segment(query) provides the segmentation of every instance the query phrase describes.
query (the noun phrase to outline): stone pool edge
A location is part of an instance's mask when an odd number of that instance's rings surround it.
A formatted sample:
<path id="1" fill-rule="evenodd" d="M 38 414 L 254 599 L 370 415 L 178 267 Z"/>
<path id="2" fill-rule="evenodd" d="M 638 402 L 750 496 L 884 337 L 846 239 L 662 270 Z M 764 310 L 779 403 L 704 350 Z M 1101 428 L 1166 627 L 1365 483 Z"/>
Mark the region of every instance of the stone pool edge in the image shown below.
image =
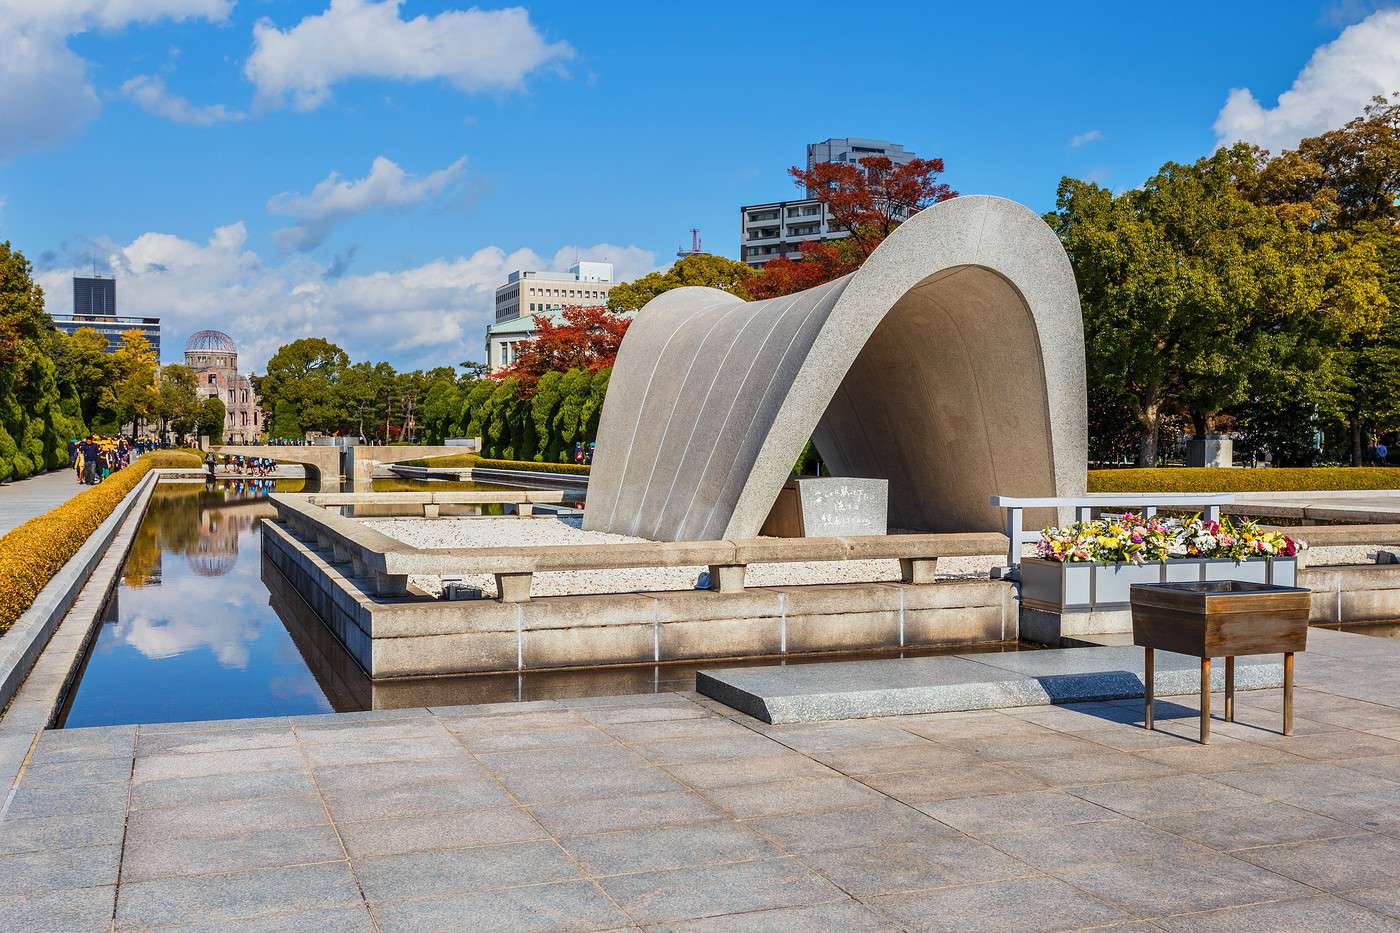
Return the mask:
<path id="1" fill-rule="evenodd" d="M 38 735 L 48 728 L 81 663 L 103 606 L 119 579 L 121 570 L 155 489 L 161 481 L 178 481 L 192 474 L 184 469 L 153 469 L 139 482 L 44 588 L 31 606 L 0 640 L 0 795 L 0 819 L 4 814 Z"/>

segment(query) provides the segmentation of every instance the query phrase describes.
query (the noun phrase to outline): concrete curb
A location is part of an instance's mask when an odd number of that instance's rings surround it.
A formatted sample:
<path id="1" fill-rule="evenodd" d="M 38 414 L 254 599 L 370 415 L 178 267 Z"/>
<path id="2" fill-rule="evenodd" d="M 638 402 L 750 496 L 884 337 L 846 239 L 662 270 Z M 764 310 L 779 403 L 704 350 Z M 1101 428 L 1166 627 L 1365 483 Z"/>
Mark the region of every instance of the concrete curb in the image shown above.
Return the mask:
<path id="1" fill-rule="evenodd" d="M 0 639 L 0 711 L 7 707 L 104 554 L 113 537 L 144 492 L 158 482 L 160 470 L 152 470 L 121 501 L 113 511 L 41 591 L 33 603 Z"/>

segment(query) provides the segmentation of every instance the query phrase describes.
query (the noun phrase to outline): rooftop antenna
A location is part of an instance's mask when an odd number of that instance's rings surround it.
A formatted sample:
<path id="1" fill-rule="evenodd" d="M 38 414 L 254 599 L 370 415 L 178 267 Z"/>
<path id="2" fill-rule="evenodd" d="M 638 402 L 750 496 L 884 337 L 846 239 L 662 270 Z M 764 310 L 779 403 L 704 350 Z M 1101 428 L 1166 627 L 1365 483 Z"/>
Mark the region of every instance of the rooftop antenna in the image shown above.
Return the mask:
<path id="1" fill-rule="evenodd" d="M 699 227 L 691 227 L 690 231 L 692 235 L 692 244 L 689 250 L 679 245 L 676 254 L 678 259 L 693 255 L 699 255 L 703 253 L 701 242 Z"/>

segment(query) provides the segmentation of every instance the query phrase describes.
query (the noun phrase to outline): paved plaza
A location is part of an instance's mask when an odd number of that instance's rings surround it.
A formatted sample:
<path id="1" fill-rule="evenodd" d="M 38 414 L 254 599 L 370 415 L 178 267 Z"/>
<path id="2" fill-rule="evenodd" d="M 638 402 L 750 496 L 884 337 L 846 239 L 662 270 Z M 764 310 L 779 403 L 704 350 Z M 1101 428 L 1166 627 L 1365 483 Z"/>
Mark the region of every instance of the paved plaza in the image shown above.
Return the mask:
<path id="1" fill-rule="evenodd" d="M 1242 694 L 1236 724 L 1216 723 L 1213 745 L 1196 745 L 1194 699 L 1159 702 L 1159 732 L 1142 730 L 1137 700 L 770 727 L 695 694 L 676 693 L 263 720 L 52 731 L 41 736 L 0 825 L 0 929 L 77 931 L 161 927 L 207 930 L 826 930 L 1400 930 L 1400 642 L 1315 629 L 1300 662 L 1296 736 L 1280 736 L 1279 690 Z"/>
<path id="2" fill-rule="evenodd" d="M 65 468 L 0 485 L 0 536 L 34 517 L 44 513 L 66 501 L 89 487 L 76 482 L 74 471 Z"/>

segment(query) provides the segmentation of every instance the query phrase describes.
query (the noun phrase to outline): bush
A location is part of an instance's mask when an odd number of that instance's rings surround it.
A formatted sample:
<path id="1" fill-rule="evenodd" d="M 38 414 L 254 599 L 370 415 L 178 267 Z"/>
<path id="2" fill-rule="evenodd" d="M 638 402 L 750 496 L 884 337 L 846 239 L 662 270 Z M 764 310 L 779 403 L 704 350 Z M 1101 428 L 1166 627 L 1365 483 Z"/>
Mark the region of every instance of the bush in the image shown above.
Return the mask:
<path id="1" fill-rule="evenodd" d="M 407 466 L 428 467 L 470 467 L 475 465 L 480 458 L 476 453 L 463 453 L 403 461 L 403 465 Z"/>
<path id="2" fill-rule="evenodd" d="M 559 463 L 483 458 L 476 454 L 464 453 L 404 461 L 404 465 L 426 467 L 480 467 L 484 469 L 517 470 L 576 475 L 588 475 L 591 470 L 590 466 L 571 463 Z"/>
<path id="3" fill-rule="evenodd" d="M 1338 467 L 1284 468 L 1154 468 L 1092 470 L 1088 472 L 1088 492 L 1150 493 L 1161 492 L 1222 492 L 1362 490 L 1400 490 L 1400 468 L 1376 467 Z"/>
<path id="4" fill-rule="evenodd" d="M 582 475 L 588 475 L 591 471 L 591 466 L 569 463 L 558 463 L 527 461 L 483 459 L 476 460 L 475 466 L 485 469 L 514 470 L 531 471 L 547 473 Z"/>
<path id="5" fill-rule="evenodd" d="M 0 633 L 6 631 L 32 603 L 46 584 L 82 546 L 88 538 L 151 469 L 163 467 L 203 467 L 199 455 L 183 451 L 154 452 L 140 458 L 132 465 L 49 511 L 28 521 L 0 537 Z"/>

